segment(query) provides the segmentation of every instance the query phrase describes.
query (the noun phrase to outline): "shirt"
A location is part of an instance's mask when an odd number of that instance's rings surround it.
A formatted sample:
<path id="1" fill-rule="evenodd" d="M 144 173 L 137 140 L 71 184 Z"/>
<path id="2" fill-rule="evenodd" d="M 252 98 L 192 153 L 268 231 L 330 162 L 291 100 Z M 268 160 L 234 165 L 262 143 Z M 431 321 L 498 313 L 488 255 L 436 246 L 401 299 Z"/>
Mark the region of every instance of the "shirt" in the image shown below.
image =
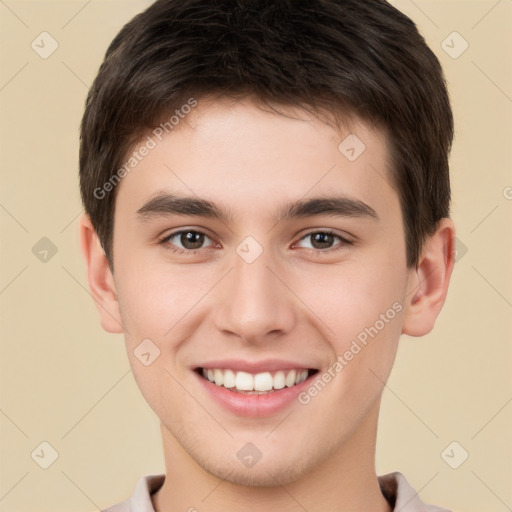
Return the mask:
<path id="1" fill-rule="evenodd" d="M 451 512 L 450 510 L 436 506 L 423 503 L 418 494 L 409 483 L 403 474 L 399 472 L 394 472 L 384 475 L 378 477 L 379 485 L 383 495 L 393 508 L 393 512 Z M 156 474 L 154 475 L 147 475 L 140 478 L 133 494 L 129 499 L 117 504 L 102 511 L 103 512 L 155 512 L 150 496 L 163 486 L 165 478 L 165 474 Z"/>

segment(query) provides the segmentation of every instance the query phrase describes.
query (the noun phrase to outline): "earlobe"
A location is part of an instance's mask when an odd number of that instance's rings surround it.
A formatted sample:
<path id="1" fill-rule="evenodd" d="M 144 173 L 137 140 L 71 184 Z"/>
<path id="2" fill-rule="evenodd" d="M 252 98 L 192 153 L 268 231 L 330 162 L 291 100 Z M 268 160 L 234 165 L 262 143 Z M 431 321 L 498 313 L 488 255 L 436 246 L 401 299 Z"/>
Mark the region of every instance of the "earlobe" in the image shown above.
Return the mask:
<path id="1" fill-rule="evenodd" d="M 423 336 L 431 331 L 446 299 L 449 284 L 455 261 L 455 227 L 453 221 L 447 217 L 440 221 L 437 231 L 425 241 L 421 257 L 416 269 L 411 270 L 409 278 L 408 292 L 405 301 L 405 309 L 402 333 L 412 336 Z"/>
<path id="2" fill-rule="evenodd" d="M 109 267 L 107 259 L 96 232 L 88 215 L 84 213 L 79 220 L 79 236 L 81 252 L 85 261 L 90 291 L 100 315 L 101 324 L 104 330 L 113 333 L 121 333 L 123 332 L 115 283 L 112 273 Z"/>

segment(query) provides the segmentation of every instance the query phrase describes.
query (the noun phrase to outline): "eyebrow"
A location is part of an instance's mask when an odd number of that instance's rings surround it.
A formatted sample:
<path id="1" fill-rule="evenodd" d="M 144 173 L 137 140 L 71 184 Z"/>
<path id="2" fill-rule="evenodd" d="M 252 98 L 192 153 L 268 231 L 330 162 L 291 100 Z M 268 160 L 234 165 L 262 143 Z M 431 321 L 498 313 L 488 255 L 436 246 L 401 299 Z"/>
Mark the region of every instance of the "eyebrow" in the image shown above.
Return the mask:
<path id="1" fill-rule="evenodd" d="M 291 219 L 325 215 L 339 217 L 355 217 L 379 220 L 377 213 L 372 207 L 360 200 L 344 196 L 335 196 L 333 197 L 319 197 L 287 203 L 278 208 L 273 218 L 276 223 Z M 141 222 L 156 217 L 163 217 L 171 214 L 202 217 L 215 219 L 225 223 L 233 222 L 236 216 L 233 211 L 219 206 L 208 200 L 196 197 L 179 196 L 174 194 L 162 193 L 146 202 L 141 208 L 137 210 L 137 216 Z"/>

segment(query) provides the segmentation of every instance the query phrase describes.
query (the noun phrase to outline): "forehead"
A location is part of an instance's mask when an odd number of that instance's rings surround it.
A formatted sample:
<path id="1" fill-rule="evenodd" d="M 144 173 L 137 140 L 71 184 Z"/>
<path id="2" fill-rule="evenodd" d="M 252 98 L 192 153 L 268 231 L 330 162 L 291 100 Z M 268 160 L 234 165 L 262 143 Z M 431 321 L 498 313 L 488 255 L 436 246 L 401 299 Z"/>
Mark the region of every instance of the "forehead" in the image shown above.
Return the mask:
<path id="1" fill-rule="evenodd" d="M 125 160 L 137 163 L 123 176 L 117 191 L 116 210 L 134 213 L 146 202 L 164 191 L 213 200 L 227 210 L 254 217 L 256 212 L 262 215 L 276 204 L 313 196 L 323 196 L 336 193 L 359 199 L 379 211 L 398 205 L 398 199 L 389 176 L 389 156 L 384 133 L 353 116 L 337 128 L 333 122 L 328 123 L 298 108 L 280 107 L 278 112 L 263 108 L 247 98 L 237 101 L 227 100 L 200 99 L 194 108 L 168 116 L 172 121 L 148 133 L 137 146 L 130 151 Z"/>

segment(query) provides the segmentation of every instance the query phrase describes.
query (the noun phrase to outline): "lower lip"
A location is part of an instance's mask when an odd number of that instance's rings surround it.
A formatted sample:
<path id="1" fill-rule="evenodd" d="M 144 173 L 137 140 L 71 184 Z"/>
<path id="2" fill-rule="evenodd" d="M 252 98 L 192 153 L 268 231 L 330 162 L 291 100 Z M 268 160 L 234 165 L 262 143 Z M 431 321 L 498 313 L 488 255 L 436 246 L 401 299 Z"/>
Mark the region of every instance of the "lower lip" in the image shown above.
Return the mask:
<path id="1" fill-rule="evenodd" d="M 217 403 L 232 413 L 240 416 L 260 418 L 270 416 L 284 409 L 292 403 L 304 389 L 310 385 L 310 380 L 314 375 L 309 377 L 302 383 L 266 394 L 259 395 L 233 392 L 222 386 L 218 386 L 194 372 L 202 385 Z"/>

